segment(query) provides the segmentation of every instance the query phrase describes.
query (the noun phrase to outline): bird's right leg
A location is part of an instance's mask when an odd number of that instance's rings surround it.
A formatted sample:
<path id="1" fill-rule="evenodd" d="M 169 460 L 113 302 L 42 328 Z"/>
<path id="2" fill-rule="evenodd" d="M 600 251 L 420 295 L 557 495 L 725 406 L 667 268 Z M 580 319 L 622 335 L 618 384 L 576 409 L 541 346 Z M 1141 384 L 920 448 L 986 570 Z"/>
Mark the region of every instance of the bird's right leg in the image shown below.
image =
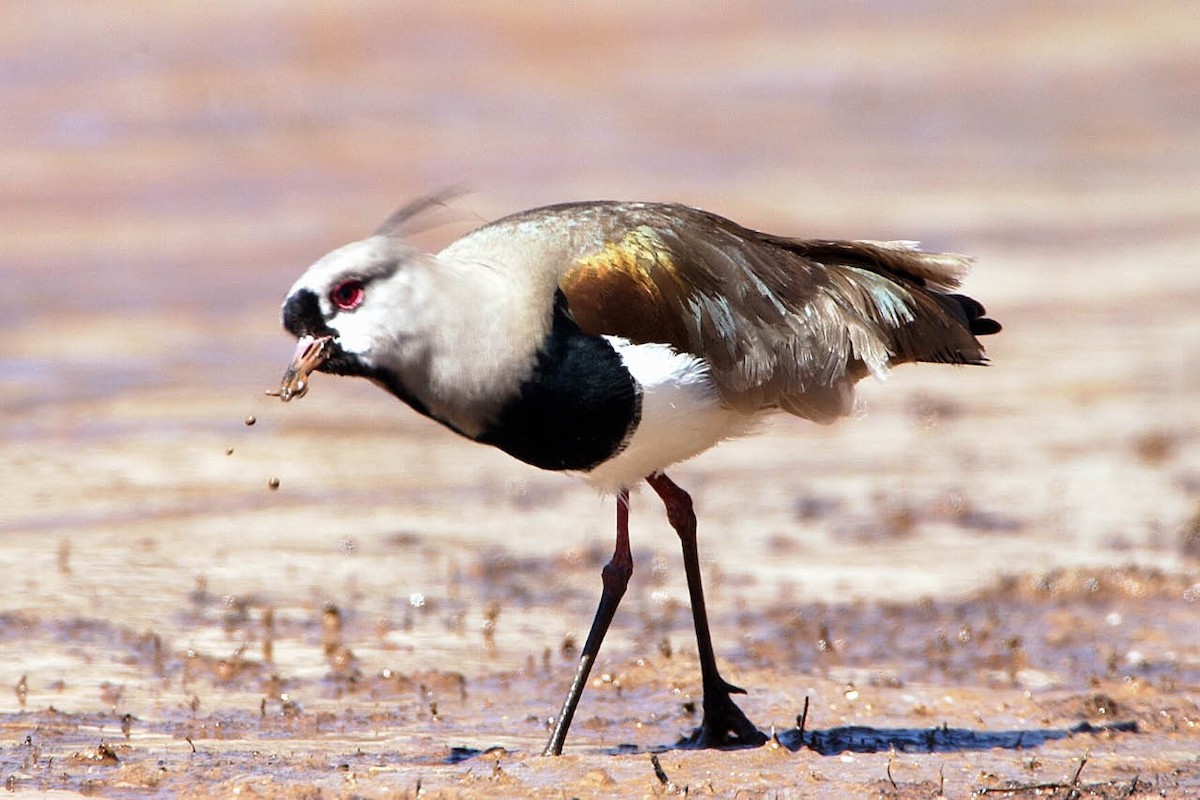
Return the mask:
<path id="1" fill-rule="evenodd" d="M 725 681 L 719 673 L 713 648 L 703 593 L 697 541 L 697 523 L 691 497 L 662 472 L 647 476 L 646 481 L 662 499 L 670 523 L 681 541 L 685 571 L 692 610 L 702 677 L 703 699 L 703 716 L 701 726 L 690 736 L 681 741 L 678 745 L 690 749 L 754 747 L 764 744 L 768 737 L 752 723 L 730 697 L 733 693 L 744 694 L 744 690 Z"/>
<path id="2" fill-rule="evenodd" d="M 617 530 L 614 554 L 602 571 L 602 594 L 592 625 L 582 651 L 576 673 L 557 719 L 549 741 L 543 752 L 544 756 L 561 754 L 567 733 L 601 644 L 627 587 L 633 568 L 628 529 L 629 509 L 629 491 L 622 488 L 617 498 Z"/>

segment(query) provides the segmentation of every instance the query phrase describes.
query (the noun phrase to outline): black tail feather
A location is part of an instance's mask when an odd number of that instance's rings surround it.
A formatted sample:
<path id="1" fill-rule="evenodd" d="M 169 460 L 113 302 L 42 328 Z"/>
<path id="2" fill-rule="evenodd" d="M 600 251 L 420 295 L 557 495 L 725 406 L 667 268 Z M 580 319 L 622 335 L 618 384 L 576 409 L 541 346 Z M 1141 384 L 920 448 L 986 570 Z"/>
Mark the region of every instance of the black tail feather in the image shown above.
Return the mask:
<path id="1" fill-rule="evenodd" d="M 1001 323 L 985 316 L 987 312 L 983 305 L 973 298 L 959 294 L 947 294 L 945 297 L 956 302 L 966 324 L 971 333 L 976 336 L 990 335 L 998 333 L 1002 330 Z"/>

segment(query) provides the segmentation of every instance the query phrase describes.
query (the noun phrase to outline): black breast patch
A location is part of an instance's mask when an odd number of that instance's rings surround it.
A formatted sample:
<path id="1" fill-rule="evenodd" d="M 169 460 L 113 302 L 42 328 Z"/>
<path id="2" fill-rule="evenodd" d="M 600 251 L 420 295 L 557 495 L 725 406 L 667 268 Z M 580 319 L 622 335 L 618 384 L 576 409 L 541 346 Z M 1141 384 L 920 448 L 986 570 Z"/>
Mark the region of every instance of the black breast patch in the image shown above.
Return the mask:
<path id="1" fill-rule="evenodd" d="M 584 333 L 569 315 L 564 295 L 557 293 L 552 327 L 538 355 L 534 374 L 521 385 L 519 395 L 503 407 L 502 411 L 477 441 L 495 446 L 526 463 L 548 470 L 589 470 L 619 453 L 640 419 L 640 390 L 614 348 L 603 338 Z"/>

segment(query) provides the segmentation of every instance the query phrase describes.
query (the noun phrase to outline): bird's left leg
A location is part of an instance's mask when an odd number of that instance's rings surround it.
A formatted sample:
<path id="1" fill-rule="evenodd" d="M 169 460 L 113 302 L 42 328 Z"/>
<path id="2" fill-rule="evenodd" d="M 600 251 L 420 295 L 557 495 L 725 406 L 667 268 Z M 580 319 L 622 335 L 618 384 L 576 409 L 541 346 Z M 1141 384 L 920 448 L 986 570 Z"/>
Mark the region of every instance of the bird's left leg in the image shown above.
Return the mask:
<path id="1" fill-rule="evenodd" d="M 626 589 L 633 569 L 628 530 L 629 508 L 629 491 L 622 488 L 617 498 L 617 529 L 615 549 L 611 561 L 602 569 L 602 595 L 592 625 L 582 651 L 576 673 L 549 740 L 543 752 L 544 756 L 561 754 L 567 733 L 601 644 Z"/>
<path id="2" fill-rule="evenodd" d="M 669 521 L 681 540 L 685 570 L 692 609 L 702 676 L 703 700 L 703 717 L 701 726 L 678 744 L 691 748 L 734 747 L 752 747 L 764 744 L 768 737 L 757 728 L 731 699 L 731 693 L 745 694 L 744 690 L 726 682 L 719 675 L 709 629 L 701 579 L 696 532 L 696 519 L 690 495 L 662 473 L 647 476 L 646 480 L 663 501 Z"/>

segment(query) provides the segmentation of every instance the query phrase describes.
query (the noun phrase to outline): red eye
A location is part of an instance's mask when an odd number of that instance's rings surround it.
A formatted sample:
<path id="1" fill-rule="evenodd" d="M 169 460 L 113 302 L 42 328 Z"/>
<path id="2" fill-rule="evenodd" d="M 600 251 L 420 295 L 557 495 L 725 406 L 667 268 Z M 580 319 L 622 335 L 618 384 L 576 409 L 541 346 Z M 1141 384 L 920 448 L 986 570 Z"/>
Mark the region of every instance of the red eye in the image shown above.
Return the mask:
<path id="1" fill-rule="evenodd" d="M 365 290 L 362 281 L 351 279 L 338 284 L 331 293 L 330 297 L 334 304 L 341 310 L 352 310 L 361 304 L 365 296 Z"/>

